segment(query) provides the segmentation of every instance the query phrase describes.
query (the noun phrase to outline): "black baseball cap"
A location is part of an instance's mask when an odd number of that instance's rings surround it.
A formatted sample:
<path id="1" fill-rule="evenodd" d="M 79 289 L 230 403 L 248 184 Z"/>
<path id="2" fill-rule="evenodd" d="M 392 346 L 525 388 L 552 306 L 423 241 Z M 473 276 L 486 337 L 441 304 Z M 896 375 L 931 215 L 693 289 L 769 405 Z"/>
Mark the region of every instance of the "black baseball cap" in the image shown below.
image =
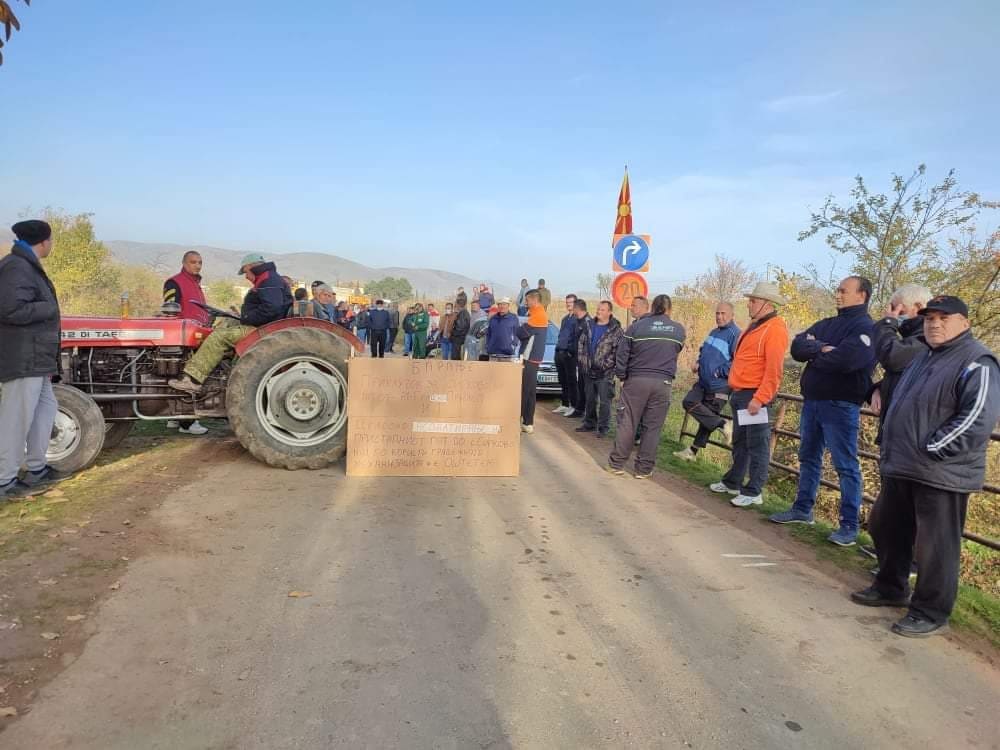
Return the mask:
<path id="1" fill-rule="evenodd" d="M 967 318 L 968 316 L 968 308 L 965 302 L 956 296 L 943 295 L 939 295 L 930 299 L 926 305 L 917 314 L 924 315 L 930 312 L 940 312 L 946 314 L 960 314 Z"/>
<path id="2" fill-rule="evenodd" d="M 325 283 L 324 281 L 320 280 L 314 280 L 311 284 L 311 288 L 314 288 L 321 285 Z"/>

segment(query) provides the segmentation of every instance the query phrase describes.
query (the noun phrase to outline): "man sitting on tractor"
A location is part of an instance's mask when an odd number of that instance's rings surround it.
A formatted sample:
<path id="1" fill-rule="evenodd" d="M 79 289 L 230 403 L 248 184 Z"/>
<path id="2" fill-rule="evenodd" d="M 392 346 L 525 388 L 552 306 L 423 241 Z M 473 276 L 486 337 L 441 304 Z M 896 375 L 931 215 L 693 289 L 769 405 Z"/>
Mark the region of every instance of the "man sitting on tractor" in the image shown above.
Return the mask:
<path id="1" fill-rule="evenodd" d="M 241 308 L 239 324 L 217 327 L 204 341 L 184 368 L 185 377 L 167 381 L 172 388 L 190 393 L 200 393 L 203 383 L 225 356 L 239 341 L 258 327 L 283 318 L 292 303 L 291 291 L 276 270 L 274 263 L 265 261 L 261 254 L 249 254 L 243 258 L 238 275 L 243 275 L 254 286 L 246 294 Z"/>

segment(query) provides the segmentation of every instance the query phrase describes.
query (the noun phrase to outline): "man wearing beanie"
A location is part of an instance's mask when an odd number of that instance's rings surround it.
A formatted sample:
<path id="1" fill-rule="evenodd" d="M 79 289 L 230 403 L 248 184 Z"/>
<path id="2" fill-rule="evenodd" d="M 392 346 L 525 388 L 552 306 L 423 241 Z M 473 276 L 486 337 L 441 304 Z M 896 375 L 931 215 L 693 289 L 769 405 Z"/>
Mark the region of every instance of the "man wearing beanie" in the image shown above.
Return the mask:
<path id="1" fill-rule="evenodd" d="M 0 338 L 4 345 L 4 355 L 0 361 L 0 499 L 29 494 L 39 486 L 62 480 L 64 476 L 46 464 L 46 453 L 57 410 L 57 403 L 50 380 L 59 373 L 60 311 L 54 287 L 39 261 L 51 253 L 53 246 L 51 227 L 45 221 L 29 220 L 13 224 L 12 230 L 17 239 L 9 255 L 0 260 Z M 17 478 L 23 462 L 27 471 Z"/>

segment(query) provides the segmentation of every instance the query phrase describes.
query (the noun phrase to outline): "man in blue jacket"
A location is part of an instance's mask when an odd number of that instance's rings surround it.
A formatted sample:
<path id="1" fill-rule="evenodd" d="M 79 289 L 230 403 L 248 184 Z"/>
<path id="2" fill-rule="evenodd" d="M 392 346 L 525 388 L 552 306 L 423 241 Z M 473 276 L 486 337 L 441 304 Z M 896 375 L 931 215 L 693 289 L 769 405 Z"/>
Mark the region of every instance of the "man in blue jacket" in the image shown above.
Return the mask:
<path id="1" fill-rule="evenodd" d="M 168 385 L 174 389 L 192 393 L 200 393 L 203 383 L 231 349 L 243 338 L 256 328 L 283 318 L 293 300 L 291 291 L 276 269 L 274 263 L 265 261 L 264 256 L 257 254 L 247 254 L 241 262 L 238 276 L 242 275 L 253 285 L 244 298 L 238 324 L 216 328 L 204 341 L 185 366 L 183 378 L 169 380 Z"/>
<path id="2" fill-rule="evenodd" d="M 705 448 L 712 432 L 732 424 L 720 416 L 729 396 L 728 376 L 740 331 L 733 321 L 734 309 L 730 302 L 718 302 L 715 311 L 715 320 L 717 327 L 710 332 L 701 347 L 695 369 L 698 374 L 698 380 L 682 401 L 682 406 L 699 424 L 696 436 L 691 446 L 673 453 L 676 457 L 690 461 L 694 461 L 698 450 Z"/>
<path id="3" fill-rule="evenodd" d="M 813 509 L 821 477 L 824 448 L 829 448 L 833 464 L 839 478 L 841 497 L 839 529 L 829 536 L 828 540 L 841 546 L 850 546 L 856 543 L 863 488 L 858 455 L 858 438 L 861 404 L 868 398 L 875 361 L 873 322 L 867 311 L 872 289 L 869 279 L 850 275 L 840 283 L 835 293 L 838 315 L 820 321 L 792 339 L 791 354 L 795 360 L 807 363 L 800 380 L 801 393 L 804 399 L 800 421 L 799 469 L 800 475 L 796 500 L 789 510 L 771 516 L 772 522 L 813 524 Z"/>
<path id="4" fill-rule="evenodd" d="M 928 347 L 906 368 L 894 392 L 884 424 L 880 467 L 882 478 L 881 494 L 869 520 L 880 568 L 872 586 L 852 594 L 854 602 L 868 606 L 908 607 L 908 614 L 892 626 L 893 633 L 909 637 L 924 637 L 940 631 L 948 622 L 958 591 L 961 544 L 969 494 L 983 488 L 990 435 L 1000 417 L 1000 370 L 996 356 L 971 335 L 966 304 L 956 296 L 934 296 L 919 313 L 925 323 L 922 339 Z M 911 563 L 915 558 L 919 572 L 912 597 L 908 597 Z"/>
<path id="5" fill-rule="evenodd" d="M 521 325 L 518 316 L 510 311 L 511 301 L 510 297 L 503 297 L 498 304 L 498 312 L 489 319 L 486 335 L 486 353 L 491 358 L 495 357 L 509 359 L 516 356 L 519 348 L 519 339 L 517 333 Z"/>
<path id="6" fill-rule="evenodd" d="M 578 387 L 577 366 L 577 354 L 576 350 L 580 327 L 574 309 L 577 297 L 574 293 L 565 296 L 566 314 L 561 320 L 555 352 L 555 361 L 561 393 L 561 403 L 552 412 L 563 415 L 569 414 L 578 407 L 577 400 Z M 519 311 L 519 315 L 527 314 L 527 305 L 523 314 Z"/>

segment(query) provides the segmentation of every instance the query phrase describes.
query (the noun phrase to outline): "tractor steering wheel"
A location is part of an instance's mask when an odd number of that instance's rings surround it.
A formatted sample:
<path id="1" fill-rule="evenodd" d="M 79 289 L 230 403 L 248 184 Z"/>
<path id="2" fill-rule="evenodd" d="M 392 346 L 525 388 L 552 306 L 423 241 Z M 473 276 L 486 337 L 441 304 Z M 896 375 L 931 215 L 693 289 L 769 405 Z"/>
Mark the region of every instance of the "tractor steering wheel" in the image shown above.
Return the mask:
<path id="1" fill-rule="evenodd" d="M 240 317 L 228 311 L 224 310 L 193 300 L 192 303 L 206 311 L 213 319 L 219 317 L 230 318 L 239 321 Z"/>

